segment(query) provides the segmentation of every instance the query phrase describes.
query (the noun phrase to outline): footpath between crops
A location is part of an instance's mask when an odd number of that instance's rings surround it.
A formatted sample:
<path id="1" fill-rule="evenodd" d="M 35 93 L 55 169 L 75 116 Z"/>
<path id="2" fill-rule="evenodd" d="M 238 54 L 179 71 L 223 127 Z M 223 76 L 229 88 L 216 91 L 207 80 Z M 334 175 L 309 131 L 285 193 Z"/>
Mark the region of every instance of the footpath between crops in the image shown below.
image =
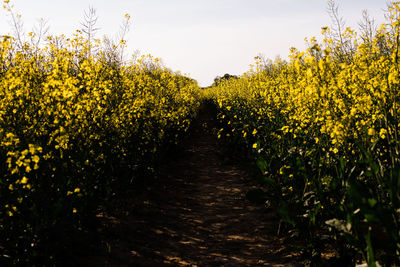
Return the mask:
<path id="1" fill-rule="evenodd" d="M 278 219 L 274 210 L 266 209 L 263 204 L 254 204 L 245 199 L 246 193 L 259 187 L 252 177 L 251 172 L 239 164 L 228 161 L 217 145 L 217 140 L 211 131 L 214 124 L 212 110 L 205 108 L 201 113 L 190 136 L 183 145 L 183 150 L 162 168 L 157 182 L 137 198 L 123 216 L 114 217 L 107 215 L 101 215 L 102 225 L 99 230 L 105 253 L 99 254 L 94 251 L 74 262 L 75 265 L 88 266 L 295 266 L 296 255 L 289 250 L 285 240 L 277 236 Z"/>

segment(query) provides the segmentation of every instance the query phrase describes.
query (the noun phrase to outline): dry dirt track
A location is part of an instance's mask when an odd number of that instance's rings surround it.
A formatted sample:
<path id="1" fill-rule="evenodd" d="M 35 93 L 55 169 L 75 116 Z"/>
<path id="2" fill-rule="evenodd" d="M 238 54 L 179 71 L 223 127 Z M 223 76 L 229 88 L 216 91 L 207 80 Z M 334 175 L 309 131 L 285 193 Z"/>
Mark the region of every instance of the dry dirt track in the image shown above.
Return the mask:
<path id="1" fill-rule="evenodd" d="M 206 109 L 202 113 L 192 134 L 185 144 L 183 154 L 162 168 L 160 182 L 150 189 L 139 205 L 135 205 L 129 215 L 118 218 L 110 217 L 104 218 L 107 226 L 105 232 L 108 237 L 109 251 L 107 256 L 93 256 L 81 265 L 106 266 L 294 266 L 290 253 L 282 252 L 282 240 L 276 237 L 277 220 L 273 211 L 265 209 L 263 205 L 250 204 L 245 198 L 246 191 L 257 187 L 249 173 L 234 164 L 226 163 L 218 150 L 217 141 L 211 130 L 213 123 L 211 111 Z"/>

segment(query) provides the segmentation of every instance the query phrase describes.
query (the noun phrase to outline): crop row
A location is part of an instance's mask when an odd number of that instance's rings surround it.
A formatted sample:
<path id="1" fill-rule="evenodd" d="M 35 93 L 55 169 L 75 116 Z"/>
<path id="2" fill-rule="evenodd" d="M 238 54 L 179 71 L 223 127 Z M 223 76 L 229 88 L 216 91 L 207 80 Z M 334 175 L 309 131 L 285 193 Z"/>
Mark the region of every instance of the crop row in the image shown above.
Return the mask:
<path id="1" fill-rule="evenodd" d="M 22 48 L 14 38 L 5 38 L 0 45 L 0 262 L 19 264 L 30 262 L 50 263 L 63 248 L 65 241 L 74 233 L 87 229 L 98 212 L 98 208 L 105 205 L 120 192 L 130 188 L 138 176 L 153 171 L 155 165 L 166 151 L 176 144 L 187 130 L 199 106 L 199 94 L 196 82 L 179 74 L 174 73 L 162 66 L 158 60 L 145 56 L 131 63 L 122 64 L 110 50 L 103 49 L 100 44 L 92 44 L 78 33 L 72 40 L 61 37 L 48 39 L 45 47 L 39 48 L 25 43 Z"/>
<path id="2" fill-rule="evenodd" d="M 314 37 L 308 42 L 309 48 L 303 52 L 292 48 L 289 62 L 278 60 L 266 63 L 259 59 L 252 70 L 240 78 L 233 78 L 219 83 L 208 91 L 219 111 L 218 119 L 220 124 L 218 138 L 224 142 L 236 144 L 237 151 L 253 155 L 268 191 L 267 197 L 269 205 L 277 207 L 282 223 L 281 229 L 288 229 L 306 242 L 303 249 L 308 258 L 318 262 L 323 252 L 333 247 L 341 258 L 350 264 L 362 258 L 372 266 L 377 261 L 400 264 L 400 143 L 399 137 L 400 117 L 400 41 L 400 3 L 392 3 L 387 14 L 388 21 L 377 30 L 358 34 L 349 28 L 339 33 L 327 28 L 323 29 L 324 40 L 319 44 Z"/>

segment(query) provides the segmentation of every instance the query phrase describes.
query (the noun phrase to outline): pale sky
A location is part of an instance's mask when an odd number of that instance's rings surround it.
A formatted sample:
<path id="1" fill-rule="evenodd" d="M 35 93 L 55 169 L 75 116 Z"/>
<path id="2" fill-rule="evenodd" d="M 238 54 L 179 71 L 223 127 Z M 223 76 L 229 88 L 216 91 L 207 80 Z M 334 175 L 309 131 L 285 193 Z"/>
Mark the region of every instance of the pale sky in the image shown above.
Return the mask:
<path id="1" fill-rule="evenodd" d="M 84 12 L 90 5 L 97 10 L 99 30 L 96 37 L 101 37 L 106 34 L 112 36 L 118 31 L 125 13 L 130 13 L 133 23 L 129 32 L 127 54 L 131 54 L 137 49 L 143 54 L 151 54 L 162 59 L 165 65 L 175 71 L 179 70 L 197 80 L 200 86 L 209 86 L 217 75 L 221 76 L 226 73 L 240 75 L 248 70 L 250 64 L 254 63 L 254 57 L 260 54 L 272 59 L 279 55 L 285 59 L 289 52 L 289 48 L 293 46 L 301 50 L 305 48 L 304 37 L 320 37 L 321 27 L 331 25 L 330 18 L 326 11 L 327 0 L 111 0 L 70 0 L 66 1 L 52 0 L 11 0 L 17 12 L 22 15 L 26 32 L 31 30 L 37 19 L 44 18 L 48 20 L 50 27 L 50 32 L 57 35 L 62 33 L 69 36 L 80 27 Z M 386 0 L 336 0 L 340 7 L 340 12 L 348 26 L 358 29 L 357 23 L 361 18 L 361 11 L 366 8 L 379 25 L 384 22 L 383 11 L 386 7 Z M 9 19 L 4 10 L 0 10 L 0 35 L 10 33 Z"/>

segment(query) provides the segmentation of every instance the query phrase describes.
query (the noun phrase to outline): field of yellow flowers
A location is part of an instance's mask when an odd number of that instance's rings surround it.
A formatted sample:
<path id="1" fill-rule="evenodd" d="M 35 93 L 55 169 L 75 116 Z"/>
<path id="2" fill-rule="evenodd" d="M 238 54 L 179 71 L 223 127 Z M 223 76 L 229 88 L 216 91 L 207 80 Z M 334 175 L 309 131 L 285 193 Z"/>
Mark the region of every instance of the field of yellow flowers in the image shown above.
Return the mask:
<path id="1" fill-rule="evenodd" d="M 282 222 L 281 228 L 285 228 L 306 241 L 304 251 L 312 258 L 318 260 L 327 243 L 338 249 L 341 258 L 353 263 L 360 256 L 372 266 L 378 261 L 400 264 L 400 144 L 399 140 L 400 112 L 400 2 L 391 3 L 387 16 L 387 23 L 382 25 L 375 31 L 366 31 L 359 35 L 349 28 L 335 36 L 329 28 L 323 28 L 324 41 L 319 44 L 314 37 L 308 41 L 308 49 L 302 52 L 292 48 L 289 62 L 278 60 L 264 64 L 259 58 L 253 69 L 239 79 L 229 79 L 208 90 L 210 96 L 219 110 L 218 118 L 220 126 L 217 137 L 223 142 L 235 144 L 236 150 L 231 151 L 250 154 L 256 161 L 268 191 L 269 205 L 277 206 Z"/>
<path id="2" fill-rule="evenodd" d="M 90 228 L 99 208 L 133 184 L 137 178 L 153 172 L 160 161 L 185 136 L 203 101 L 212 101 L 218 112 L 218 138 L 222 144 L 231 144 L 231 152 L 254 160 L 260 172 L 260 180 L 265 186 L 266 205 L 277 208 L 281 221 L 278 231 L 289 233 L 304 241 L 301 250 L 312 263 L 320 263 L 323 253 L 333 248 L 338 257 L 351 266 L 363 259 L 372 267 L 377 262 L 400 265 L 400 73 L 400 2 L 393 2 L 387 12 L 387 22 L 374 31 L 368 20 L 361 35 L 349 28 L 337 33 L 327 27 L 323 29 L 324 40 L 320 43 L 311 37 L 306 51 L 291 50 L 289 61 L 264 62 L 258 57 L 252 70 L 242 76 L 221 81 L 213 87 L 200 91 L 196 81 L 166 69 L 158 59 L 146 56 L 124 63 L 115 49 L 105 48 L 101 41 L 88 39 L 79 30 L 73 38 L 49 37 L 43 47 L 30 42 L 22 42 L 17 37 L 3 36 L 0 42 L 0 265 L 44 263 L 52 264 L 70 236 Z"/>
<path id="3" fill-rule="evenodd" d="M 132 182 L 138 174 L 152 171 L 160 156 L 178 142 L 188 129 L 192 119 L 196 114 L 200 103 L 197 83 L 191 79 L 172 72 L 161 65 L 159 60 L 145 56 L 131 63 L 121 63 L 112 52 L 103 49 L 100 43 L 92 44 L 78 32 L 73 40 L 64 37 L 50 38 L 42 49 L 25 43 L 21 47 L 16 38 L 6 37 L 0 43 L 0 259 L 0 263 L 25 264 L 29 262 L 48 262 L 62 247 L 62 242 L 73 233 L 86 228 L 100 205 L 106 205 L 108 200 Z"/>

